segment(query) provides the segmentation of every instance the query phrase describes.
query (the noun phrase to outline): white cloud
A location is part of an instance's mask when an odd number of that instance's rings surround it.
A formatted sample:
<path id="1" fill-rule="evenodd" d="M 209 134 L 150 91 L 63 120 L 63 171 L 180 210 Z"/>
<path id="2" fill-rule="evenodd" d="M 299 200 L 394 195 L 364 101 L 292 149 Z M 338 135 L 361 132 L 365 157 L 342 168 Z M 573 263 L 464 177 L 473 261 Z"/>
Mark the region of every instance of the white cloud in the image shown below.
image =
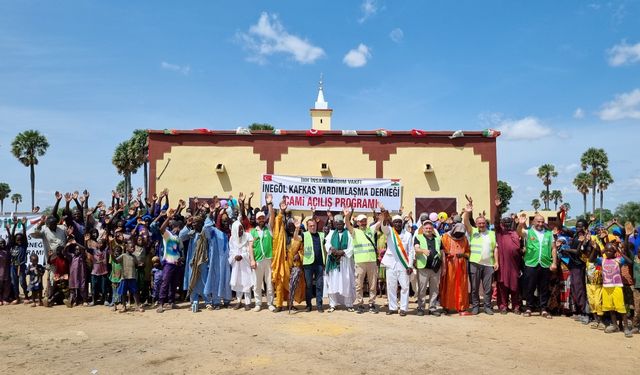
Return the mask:
<path id="1" fill-rule="evenodd" d="M 564 171 L 565 173 L 570 174 L 577 171 L 580 167 L 580 165 L 576 163 L 572 163 L 564 167 Z"/>
<path id="2" fill-rule="evenodd" d="M 507 140 L 531 140 L 545 137 L 551 134 L 551 129 L 540 122 L 540 120 L 535 117 L 527 117 L 517 120 L 503 120 L 498 127 L 498 129 Z"/>
<path id="3" fill-rule="evenodd" d="M 160 65 L 162 69 L 173 71 L 184 75 L 189 75 L 191 71 L 191 67 L 188 65 L 182 66 L 162 61 Z"/>
<path id="4" fill-rule="evenodd" d="M 581 119 L 585 117 L 584 110 L 581 108 L 577 108 L 574 112 L 573 117 L 577 119 Z"/>
<path id="5" fill-rule="evenodd" d="M 365 22 L 366 20 L 377 13 L 378 9 L 378 5 L 376 0 L 365 0 L 361 3 L 360 8 L 362 14 L 361 18 L 358 19 L 358 22 L 361 23 Z"/>
<path id="6" fill-rule="evenodd" d="M 400 43 L 403 40 L 404 34 L 401 28 L 396 28 L 392 30 L 389 35 L 392 41 L 396 43 Z"/>
<path id="7" fill-rule="evenodd" d="M 362 67 L 366 65 L 368 61 L 371 57 L 370 48 L 365 45 L 361 43 L 357 48 L 351 50 L 344 56 L 343 61 L 347 66 L 354 68 Z"/>
<path id="8" fill-rule="evenodd" d="M 247 60 L 259 63 L 266 63 L 266 57 L 278 53 L 282 53 L 290 55 L 294 60 L 302 64 L 314 63 L 318 59 L 326 55 L 323 49 L 298 36 L 290 34 L 284 28 L 277 15 L 263 12 L 255 25 L 252 25 L 246 33 L 238 33 L 236 37 L 252 55 Z"/>
<path id="9" fill-rule="evenodd" d="M 609 121 L 628 119 L 640 119 L 640 89 L 636 89 L 630 92 L 621 94 L 615 96 L 614 100 L 608 102 L 603 105 L 603 109 L 599 113 L 600 120 Z"/>
<path id="10" fill-rule="evenodd" d="M 624 39 L 622 42 L 618 44 L 607 50 L 608 57 L 608 61 L 609 65 L 616 67 L 618 66 L 627 65 L 640 62 L 640 42 L 634 45 L 627 44 Z"/>
<path id="11" fill-rule="evenodd" d="M 538 171 L 538 167 L 534 166 L 526 170 L 525 175 L 533 176 L 537 176 Z"/>

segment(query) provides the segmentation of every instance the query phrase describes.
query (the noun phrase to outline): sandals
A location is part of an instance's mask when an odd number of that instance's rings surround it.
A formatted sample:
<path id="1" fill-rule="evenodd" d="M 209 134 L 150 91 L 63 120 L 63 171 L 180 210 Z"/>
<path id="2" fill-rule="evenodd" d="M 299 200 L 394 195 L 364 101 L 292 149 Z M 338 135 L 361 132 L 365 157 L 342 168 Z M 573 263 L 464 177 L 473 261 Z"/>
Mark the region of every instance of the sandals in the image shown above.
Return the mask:
<path id="1" fill-rule="evenodd" d="M 532 312 L 530 311 L 532 310 L 526 310 L 523 314 L 524 317 L 531 317 Z"/>
<path id="2" fill-rule="evenodd" d="M 546 311 L 542 311 L 541 313 L 541 317 L 548 319 L 552 319 L 552 316 Z"/>

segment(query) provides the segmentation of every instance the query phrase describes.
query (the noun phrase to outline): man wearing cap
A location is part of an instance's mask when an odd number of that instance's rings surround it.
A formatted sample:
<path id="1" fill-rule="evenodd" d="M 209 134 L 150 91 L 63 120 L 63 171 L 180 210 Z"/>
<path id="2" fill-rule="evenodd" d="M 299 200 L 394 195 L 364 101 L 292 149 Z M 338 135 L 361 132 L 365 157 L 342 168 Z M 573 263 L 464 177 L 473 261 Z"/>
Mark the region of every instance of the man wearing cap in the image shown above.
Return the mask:
<path id="1" fill-rule="evenodd" d="M 549 287 L 551 272 L 556 270 L 557 266 L 557 251 L 552 231 L 545 229 L 544 218 L 539 214 L 534 217 L 532 228 L 526 228 L 527 216 L 523 214 L 519 218 L 519 222 L 517 230 L 521 237 L 525 241 L 524 266 L 525 293 L 527 304 L 526 310 L 523 315 L 527 317 L 531 316 L 533 306 L 536 304 L 535 292 L 537 290 L 539 298 L 539 305 L 542 317 L 551 318 L 547 310 L 547 306 L 550 292 Z"/>
<path id="2" fill-rule="evenodd" d="M 442 256 L 441 249 L 441 240 L 434 228 L 432 221 L 419 219 L 420 226 L 416 231 L 414 238 L 414 247 L 416 255 L 415 265 L 417 273 L 417 300 L 418 306 L 417 315 L 422 316 L 426 313 L 424 312 L 427 287 L 429 290 L 429 313 L 435 316 L 441 315 L 437 310 L 437 305 L 440 277 L 440 268 Z"/>
<path id="3" fill-rule="evenodd" d="M 484 312 L 488 315 L 493 315 L 493 311 L 491 305 L 493 272 L 499 269 L 498 250 L 496 244 L 496 239 L 495 232 L 487 229 L 487 223 L 485 217 L 479 215 L 475 220 L 476 227 L 471 225 L 470 219 L 473 209 L 473 205 L 469 197 L 470 202 L 466 206 L 463 215 L 463 220 L 466 230 L 470 237 L 469 275 L 471 284 L 471 313 L 476 316 L 479 312 L 480 304 L 479 294 L 480 284 L 482 284 L 484 295 Z"/>
<path id="4" fill-rule="evenodd" d="M 256 213 L 256 220 L 257 226 L 249 232 L 253 238 L 253 249 L 255 264 L 255 270 L 256 280 L 254 286 L 255 307 L 253 311 L 260 312 L 262 305 L 262 299 L 263 283 L 266 283 L 267 293 L 267 302 L 269 310 L 273 312 L 277 310 L 274 305 L 274 293 L 273 289 L 271 268 L 273 248 L 273 242 L 272 227 L 275 220 L 275 215 L 272 202 L 272 194 L 267 194 L 265 199 L 269 212 L 269 222 L 266 224 L 266 215 L 262 212 Z"/>
<path id="5" fill-rule="evenodd" d="M 396 215 L 392 218 L 387 210 L 386 211 L 380 202 L 379 207 L 383 216 L 382 230 L 387 239 L 387 250 L 384 255 L 381 263 L 386 267 L 386 274 L 388 302 L 388 306 L 387 316 L 398 312 L 397 288 L 399 284 L 401 289 L 399 316 L 406 316 L 409 300 L 409 292 L 410 276 L 413 270 L 412 266 L 415 255 L 414 249 L 412 245 L 412 234 L 402 230 L 403 226 L 402 216 Z"/>
<path id="6" fill-rule="evenodd" d="M 345 230 L 345 223 L 342 215 L 336 215 L 334 218 L 336 229 L 330 231 L 325 240 L 325 247 L 328 255 L 325 268 L 324 283 L 324 293 L 328 296 L 330 305 L 328 312 L 333 312 L 338 304 L 344 304 L 349 312 L 354 312 L 353 303 L 355 295 L 355 290 L 354 286 L 355 282 L 353 258 L 353 243 L 352 238 L 349 232 Z"/>
<path id="7" fill-rule="evenodd" d="M 356 295 L 355 300 L 358 313 L 364 313 L 365 309 L 363 305 L 363 291 L 365 276 L 367 280 L 369 288 L 369 296 L 368 303 L 370 313 L 377 313 L 375 302 L 377 291 L 378 268 L 374 234 L 375 228 L 373 230 L 367 226 L 367 217 L 361 214 L 356 217 L 358 227 L 355 229 L 351 223 L 351 217 L 353 210 L 350 208 L 345 208 L 343 212 L 345 216 L 346 225 L 349 232 L 353 239 L 353 257 L 355 264 L 355 279 L 356 277 L 355 290 Z"/>

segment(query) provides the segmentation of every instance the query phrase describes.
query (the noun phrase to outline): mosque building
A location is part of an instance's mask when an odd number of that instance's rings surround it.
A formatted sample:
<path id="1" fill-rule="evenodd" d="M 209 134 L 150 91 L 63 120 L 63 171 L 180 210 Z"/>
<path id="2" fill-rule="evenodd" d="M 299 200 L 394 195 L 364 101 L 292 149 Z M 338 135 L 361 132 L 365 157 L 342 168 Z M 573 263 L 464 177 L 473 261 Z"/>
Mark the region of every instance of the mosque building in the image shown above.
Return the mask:
<path id="1" fill-rule="evenodd" d="M 254 206 L 259 203 L 263 175 L 308 176 L 343 178 L 364 178 L 399 179 L 401 186 L 401 201 L 405 212 L 459 212 L 466 203 L 465 194 L 473 197 L 476 212 L 484 211 L 492 215 L 495 208 L 492 202 L 497 194 L 496 138 L 500 133 L 491 130 L 479 131 L 442 131 L 415 129 L 401 131 L 380 129 L 372 130 L 332 130 L 332 110 L 326 100 L 321 79 L 315 104 L 310 111 L 311 125 L 310 129 L 296 130 L 251 131 L 244 128 L 229 130 L 196 129 L 190 130 L 149 130 L 150 193 L 159 192 L 168 187 L 173 203 L 178 199 L 224 197 L 234 194 L 255 192 Z"/>

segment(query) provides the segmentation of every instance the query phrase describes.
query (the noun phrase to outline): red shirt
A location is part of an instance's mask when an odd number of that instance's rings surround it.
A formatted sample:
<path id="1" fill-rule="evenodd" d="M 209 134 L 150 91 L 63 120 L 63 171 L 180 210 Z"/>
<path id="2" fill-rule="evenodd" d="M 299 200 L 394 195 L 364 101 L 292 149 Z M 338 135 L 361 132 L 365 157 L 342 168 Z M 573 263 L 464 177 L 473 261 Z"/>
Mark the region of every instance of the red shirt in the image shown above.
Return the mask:
<path id="1" fill-rule="evenodd" d="M 66 260 L 64 258 L 60 257 L 56 257 L 50 261 L 50 264 L 54 266 L 55 268 L 54 276 L 58 278 L 68 274 L 69 272 L 69 267 Z"/>

